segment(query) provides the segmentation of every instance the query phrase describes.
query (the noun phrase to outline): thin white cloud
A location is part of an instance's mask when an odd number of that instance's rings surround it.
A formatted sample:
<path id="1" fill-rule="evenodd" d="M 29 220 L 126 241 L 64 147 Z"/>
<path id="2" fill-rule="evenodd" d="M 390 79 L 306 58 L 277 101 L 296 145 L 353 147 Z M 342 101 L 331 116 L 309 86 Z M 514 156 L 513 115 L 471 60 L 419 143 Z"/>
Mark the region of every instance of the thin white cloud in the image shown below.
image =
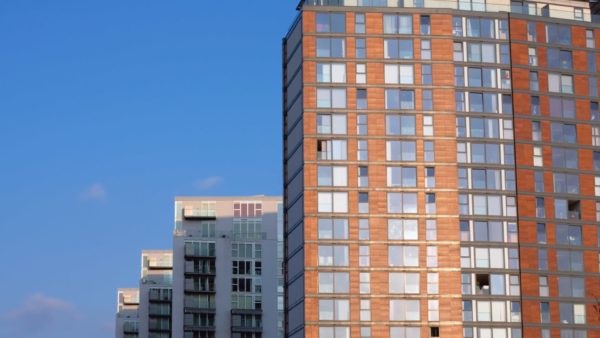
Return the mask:
<path id="1" fill-rule="evenodd" d="M 201 179 L 200 179 L 194 182 L 194 187 L 199 190 L 208 190 L 212 189 L 220 184 L 224 182 L 224 178 L 220 176 L 211 176 Z"/>
<path id="2" fill-rule="evenodd" d="M 52 326 L 58 321 L 65 319 L 74 320 L 81 320 L 82 316 L 77 311 L 74 305 L 67 301 L 57 298 L 47 296 L 41 293 L 37 293 L 31 295 L 18 307 L 0 316 L 0 320 L 12 323 L 17 331 L 21 330 L 38 331 L 42 331 Z"/>
<path id="3" fill-rule="evenodd" d="M 99 183 L 94 183 L 88 187 L 82 192 L 80 196 L 82 200 L 91 201 L 102 201 L 107 199 L 108 195 L 106 188 L 101 184 Z"/>

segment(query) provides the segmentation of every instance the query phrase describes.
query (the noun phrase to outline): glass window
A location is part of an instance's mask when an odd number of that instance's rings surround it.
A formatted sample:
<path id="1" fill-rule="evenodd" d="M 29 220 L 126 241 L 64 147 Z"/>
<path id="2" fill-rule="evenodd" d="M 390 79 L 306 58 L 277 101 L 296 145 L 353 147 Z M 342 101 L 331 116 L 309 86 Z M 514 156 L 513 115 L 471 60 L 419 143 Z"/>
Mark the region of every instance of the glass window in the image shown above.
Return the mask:
<path id="1" fill-rule="evenodd" d="M 384 68 L 385 80 L 384 78 L 386 84 L 414 84 L 414 69 L 413 65 L 396 65 L 387 64 Z"/>
<path id="2" fill-rule="evenodd" d="M 415 115 L 386 115 L 386 135 L 415 135 Z"/>
<path id="3" fill-rule="evenodd" d="M 568 124 L 557 122 L 551 122 L 551 138 L 552 142 L 562 143 L 577 144 L 577 139 L 576 124 Z"/>
<path id="4" fill-rule="evenodd" d="M 364 64 L 356 64 L 356 83 L 359 84 L 365 84 L 366 82 L 367 77 L 366 76 L 366 65 Z"/>
<path id="5" fill-rule="evenodd" d="M 365 245 L 361 245 L 360 247 L 359 245 L 359 266 L 362 267 L 366 267 L 370 266 L 370 247 Z"/>
<path id="6" fill-rule="evenodd" d="M 500 63 L 503 64 L 507 65 L 510 64 L 510 49 L 508 45 L 509 44 L 499 44 L 500 54 Z"/>
<path id="7" fill-rule="evenodd" d="M 429 162 L 435 161 L 435 152 L 434 141 L 425 141 L 424 144 L 424 161 Z"/>
<path id="8" fill-rule="evenodd" d="M 429 40 L 421 40 L 421 59 L 424 60 L 430 60 L 431 58 L 432 53 L 431 48 L 431 41 Z"/>
<path id="9" fill-rule="evenodd" d="M 362 273 L 362 271 L 359 275 L 359 279 L 360 283 L 359 288 L 360 294 L 366 294 L 370 293 L 370 273 Z"/>
<path id="10" fill-rule="evenodd" d="M 368 120 L 367 115 L 363 114 L 358 114 L 357 117 L 357 135 L 367 135 L 368 131 Z"/>
<path id="11" fill-rule="evenodd" d="M 501 39 L 508 39 L 509 34 L 508 21 L 506 20 L 498 20 L 498 38 Z"/>
<path id="12" fill-rule="evenodd" d="M 350 328 L 348 327 L 337 326 L 335 327 L 328 327 L 320 326 L 319 329 L 319 338 L 350 338 Z"/>
<path id="13" fill-rule="evenodd" d="M 547 249 L 538 249 L 538 270 L 542 270 L 544 271 L 548 270 L 548 264 Z"/>
<path id="14" fill-rule="evenodd" d="M 429 240 L 436 240 L 437 236 L 437 223 L 435 219 L 430 219 L 426 220 L 426 239 Z"/>
<path id="15" fill-rule="evenodd" d="M 413 44 L 412 40 L 408 39 L 384 39 L 384 58 L 389 59 L 413 59 Z"/>
<path id="16" fill-rule="evenodd" d="M 348 246 L 342 245 L 333 245 L 335 246 L 327 245 L 319 245 L 318 250 L 318 260 L 319 266 L 348 266 L 349 261 L 348 254 Z"/>
<path id="17" fill-rule="evenodd" d="M 348 239 L 348 219 L 330 219 L 318 218 L 318 239 Z"/>
<path id="18" fill-rule="evenodd" d="M 341 38 L 317 38 L 317 50 L 316 57 L 322 57 L 341 58 L 345 57 L 345 39 Z"/>
<path id="19" fill-rule="evenodd" d="M 541 125 L 540 121 L 533 121 L 531 122 L 532 134 L 532 141 L 541 141 L 542 137 L 541 136 Z"/>
<path id="20" fill-rule="evenodd" d="M 589 48 L 595 48 L 595 44 L 594 31 L 590 29 L 586 30 L 586 47 Z"/>
<path id="21" fill-rule="evenodd" d="M 458 66 L 453 69 L 455 69 L 454 73 L 455 79 L 455 85 L 460 87 L 465 86 L 465 80 L 464 71 L 464 67 L 460 66 Z"/>
<path id="22" fill-rule="evenodd" d="M 355 38 L 355 55 L 356 59 L 365 59 L 366 57 L 366 40 L 357 38 L 356 40 Z"/>
<path id="23" fill-rule="evenodd" d="M 530 113 L 532 115 L 540 115 L 540 100 L 538 96 L 531 96 L 530 99 L 530 108 L 531 106 Z"/>
<path id="24" fill-rule="evenodd" d="M 366 30 L 365 29 L 365 22 L 366 24 L 365 14 L 363 13 L 356 13 L 355 16 L 355 33 L 358 34 L 364 34 Z"/>
<path id="25" fill-rule="evenodd" d="M 389 245 L 388 248 L 388 265 L 391 267 L 419 267 L 419 246 Z"/>
<path id="26" fill-rule="evenodd" d="M 334 88 L 332 89 L 328 88 L 317 88 L 317 108 L 346 108 L 346 89 Z"/>
<path id="27" fill-rule="evenodd" d="M 570 75 L 557 74 L 549 73 L 548 76 L 548 91 L 551 92 L 562 93 L 566 93 L 573 94 L 573 77 Z"/>
<path id="28" fill-rule="evenodd" d="M 439 290 L 439 274 L 437 273 L 427 273 L 427 293 L 430 294 L 438 294 Z"/>
<path id="29" fill-rule="evenodd" d="M 433 97 L 432 90 L 422 90 L 422 110 L 433 110 Z"/>
<path id="30" fill-rule="evenodd" d="M 357 160 L 360 161 L 367 161 L 368 159 L 368 141 L 366 140 L 358 140 L 357 143 Z"/>
<path id="31" fill-rule="evenodd" d="M 582 243 L 582 233 L 581 226 L 577 225 L 556 224 L 556 240 L 557 244 L 569 245 L 580 246 Z"/>
<path id="32" fill-rule="evenodd" d="M 571 30 L 570 26 L 548 23 L 546 26 L 546 36 L 547 40 L 546 42 L 550 43 L 566 45 L 571 45 Z"/>
<path id="33" fill-rule="evenodd" d="M 419 273 L 397 273 L 389 272 L 389 293 L 394 294 L 419 294 L 419 282 L 420 278 Z"/>
<path id="34" fill-rule="evenodd" d="M 412 15 L 400 15 L 384 14 L 384 34 L 412 34 Z"/>
<path id="35" fill-rule="evenodd" d="M 359 240 L 368 240 L 370 236 L 369 235 L 369 220 L 367 219 L 359 219 Z"/>
<path id="36" fill-rule="evenodd" d="M 317 133 L 322 134 L 346 134 L 346 114 L 317 114 Z"/>
<path id="37" fill-rule="evenodd" d="M 430 214 L 436 212 L 435 194 L 433 193 L 426 193 L 425 196 L 425 211 Z"/>
<path id="38" fill-rule="evenodd" d="M 573 99 L 553 97 L 549 97 L 549 103 L 550 115 L 554 117 L 569 118 L 575 118 L 575 102 Z"/>
<path id="39" fill-rule="evenodd" d="M 537 34 L 536 23 L 534 22 L 528 22 L 527 25 L 527 40 L 530 41 L 536 41 L 537 39 Z"/>
<path id="40" fill-rule="evenodd" d="M 417 220 L 401 219 L 388 219 L 388 240 L 417 240 L 419 236 L 419 226 Z"/>
<path id="41" fill-rule="evenodd" d="M 529 71 L 529 82 L 530 90 L 533 91 L 539 91 L 539 81 L 538 72 L 531 71 L 530 73 Z"/>
<path id="42" fill-rule="evenodd" d="M 580 277 L 573 277 L 559 276 L 558 279 L 559 297 L 570 297 L 583 298 L 585 297 L 585 293 L 584 278 Z"/>
<path id="43" fill-rule="evenodd" d="M 579 251 L 561 250 L 556 250 L 557 260 L 557 265 L 558 271 L 564 271 L 579 272 L 583 271 L 583 252 Z"/>
<path id="44" fill-rule="evenodd" d="M 427 65 L 423 64 L 421 67 L 421 71 L 422 79 L 421 81 L 423 85 L 431 85 L 432 83 L 432 69 L 431 65 Z"/>
<path id="45" fill-rule="evenodd" d="M 387 193 L 387 208 L 389 213 L 417 213 L 417 193 Z"/>
<path id="46" fill-rule="evenodd" d="M 347 166 L 318 166 L 318 186 L 347 186 Z"/>
<path id="47" fill-rule="evenodd" d="M 387 167 L 387 181 L 388 187 L 416 187 L 416 176 L 417 176 L 415 167 Z"/>
<path id="48" fill-rule="evenodd" d="M 415 106 L 414 101 L 414 91 L 410 90 L 390 89 L 385 89 L 385 105 L 386 109 L 408 109 L 412 110 Z"/>
<path id="49" fill-rule="evenodd" d="M 396 321 L 420 321 L 420 300 L 401 300 L 391 299 L 389 307 L 389 319 Z M 409 328 L 399 328 L 406 331 L 404 332 L 411 335 L 407 335 L 406 338 L 411 337 L 419 337 L 419 333 L 413 334 L 420 331 L 408 331 Z M 390 336 L 395 338 L 396 337 L 404 337 L 399 333 L 392 327 L 390 330 Z M 418 328 L 415 329 L 419 330 Z"/>
<path id="50" fill-rule="evenodd" d="M 462 17 L 455 17 L 457 16 L 453 17 L 453 36 L 457 36 L 459 37 L 463 36 L 463 26 L 462 21 L 463 21 Z"/>
<path id="51" fill-rule="evenodd" d="M 347 160 L 347 140 L 317 140 L 317 158 L 320 160 Z"/>
<path id="52" fill-rule="evenodd" d="M 572 60 L 572 55 L 571 51 L 566 50 L 562 50 L 554 48 L 547 48 L 547 61 L 548 67 L 552 68 L 573 69 Z"/>
<path id="53" fill-rule="evenodd" d="M 368 104 L 367 97 L 367 90 L 365 89 L 356 89 L 356 109 L 367 109 L 367 102 Z"/>
<path id="54" fill-rule="evenodd" d="M 416 141 L 386 141 L 386 157 L 388 161 L 416 161 Z"/>
<path id="55" fill-rule="evenodd" d="M 318 212 L 337 213 L 344 213 L 348 212 L 348 194 L 344 192 L 318 192 Z"/>
<path id="56" fill-rule="evenodd" d="M 350 308 L 349 300 L 335 299 L 336 300 L 324 299 L 319 299 L 319 320 L 349 320 Z"/>
<path id="57" fill-rule="evenodd" d="M 552 159 L 553 167 L 557 168 L 578 169 L 578 153 L 577 149 L 564 148 L 552 147 Z"/>
<path id="58" fill-rule="evenodd" d="M 536 67 L 538 64 L 538 60 L 537 56 L 536 49 L 535 47 L 529 47 L 528 50 L 528 60 L 529 66 Z"/>
<path id="59" fill-rule="evenodd" d="M 318 272 L 319 288 L 319 293 L 349 293 L 349 273 L 343 272 Z"/>
<path id="60" fill-rule="evenodd" d="M 345 33 L 345 14 L 341 13 L 316 13 L 316 32 Z"/>
<path id="61" fill-rule="evenodd" d="M 342 63 L 317 63 L 317 82 L 322 83 L 346 83 L 346 65 Z"/>
<path id="62" fill-rule="evenodd" d="M 547 276 L 539 276 L 538 280 L 539 288 L 539 296 L 542 297 L 548 297 L 549 293 L 549 289 L 548 278 Z"/>
<path id="63" fill-rule="evenodd" d="M 430 24 L 430 16 L 428 15 L 421 15 L 420 18 L 420 31 L 421 35 L 430 35 L 431 31 Z"/>
<path id="64" fill-rule="evenodd" d="M 431 115 L 424 115 L 423 118 L 423 136 L 433 136 L 434 132 L 433 121 L 433 116 Z"/>
<path id="65" fill-rule="evenodd" d="M 544 173 L 540 171 L 536 171 L 535 173 L 534 171 L 534 186 L 535 192 L 543 192 L 545 191 L 544 184 Z"/>

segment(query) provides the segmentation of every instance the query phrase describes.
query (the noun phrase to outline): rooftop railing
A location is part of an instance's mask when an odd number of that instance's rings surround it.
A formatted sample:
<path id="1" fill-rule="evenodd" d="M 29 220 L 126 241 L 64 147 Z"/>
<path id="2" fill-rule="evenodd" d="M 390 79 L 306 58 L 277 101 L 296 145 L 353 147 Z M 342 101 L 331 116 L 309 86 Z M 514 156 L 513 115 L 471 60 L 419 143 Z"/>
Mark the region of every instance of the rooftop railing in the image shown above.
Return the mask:
<path id="1" fill-rule="evenodd" d="M 574 7 L 551 4 L 535 3 L 528 5 L 524 5 L 519 3 L 511 4 L 506 4 L 486 3 L 482 0 L 302 0 L 299 7 L 304 5 L 317 6 L 368 7 L 415 8 L 429 8 L 450 9 L 480 12 L 504 12 L 527 15 L 560 19 L 584 22 L 591 22 L 600 23 L 600 15 L 592 15 L 588 7 Z M 582 3 L 587 5 L 587 1 Z"/>

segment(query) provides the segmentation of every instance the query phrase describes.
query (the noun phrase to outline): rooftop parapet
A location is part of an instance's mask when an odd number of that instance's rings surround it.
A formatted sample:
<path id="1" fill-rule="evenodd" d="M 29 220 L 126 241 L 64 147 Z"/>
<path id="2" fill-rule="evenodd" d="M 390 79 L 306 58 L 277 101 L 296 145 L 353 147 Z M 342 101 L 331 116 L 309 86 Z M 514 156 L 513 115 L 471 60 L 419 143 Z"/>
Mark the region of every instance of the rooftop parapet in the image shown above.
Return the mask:
<path id="1" fill-rule="evenodd" d="M 460 10 L 478 12 L 486 12 L 509 13 L 576 21 L 583 22 L 591 22 L 600 23 L 600 15 L 593 14 L 590 8 L 591 4 L 587 1 L 566 0 L 564 1 L 552 1 L 552 3 L 511 1 L 457 0 L 302 0 L 297 9 L 301 9 L 305 6 L 359 7 L 400 8 L 414 8 L 447 9 Z"/>

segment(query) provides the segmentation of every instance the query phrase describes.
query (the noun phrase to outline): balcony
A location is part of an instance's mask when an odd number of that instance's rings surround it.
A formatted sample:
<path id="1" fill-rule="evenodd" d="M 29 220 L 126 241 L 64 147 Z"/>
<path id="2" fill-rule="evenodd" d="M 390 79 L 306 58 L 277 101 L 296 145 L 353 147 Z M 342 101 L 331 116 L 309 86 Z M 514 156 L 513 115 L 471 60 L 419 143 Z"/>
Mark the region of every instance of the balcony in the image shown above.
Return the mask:
<path id="1" fill-rule="evenodd" d="M 207 331 L 214 332 L 217 328 L 213 325 L 205 325 L 198 323 L 199 324 L 189 323 L 184 323 L 184 330 L 187 331 Z"/>
<path id="2" fill-rule="evenodd" d="M 183 210 L 183 218 L 190 220 L 216 220 L 216 212 L 213 205 L 213 208 L 199 207 L 185 207 Z"/>
<path id="3" fill-rule="evenodd" d="M 259 310 L 259 313 L 249 313 L 244 310 L 243 313 L 240 313 L 239 309 L 232 309 L 231 314 L 231 333 L 257 333 L 262 332 L 262 316 Z"/>
<path id="4" fill-rule="evenodd" d="M 184 271 L 186 275 L 197 276 L 215 276 L 217 271 L 205 269 L 199 269 L 189 268 L 189 269 L 186 267 L 185 271 Z"/>
<path id="5" fill-rule="evenodd" d="M 172 294 L 169 292 L 157 292 L 153 290 L 151 290 L 149 296 L 149 300 L 150 302 L 161 303 L 171 303 L 172 299 Z"/>
<path id="6" fill-rule="evenodd" d="M 139 326 L 138 322 L 125 322 L 123 325 L 123 332 L 126 334 L 137 334 L 139 331 Z"/>
<path id="7" fill-rule="evenodd" d="M 182 328 L 186 331 L 208 331 L 212 332 L 216 331 L 216 327 L 213 325 L 209 326 L 199 325 L 191 325 L 185 324 Z"/>
<path id="8" fill-rule="evenodd" d="M 157 317 L 170 318 L 171 316 L 170 310 L 168 311 L 149 311 L 148 315 L 151 317 Z"/>
<path id="9" fill-rule="evenodd" d="M 234 315 L 261 315 L 262 313 L 262 309 L 231 309 L 231 314 Z"/>
<path id="10" fill-rule="evenodd" d="M 150 322 L 149 325 L 149 331 L 154 332 L 170 332 L 171 330 L 170 326 L 171 326 L 169 322 L 159 323 L 154 323 Z"/>
<path id="11" fill-rule="evenodd" d="M 231 328 L 231 332 L 234 333 L 258 333 L 262 332 L 262 327 L 241 326 L 232 326 Z"/>
<path id="12" fill-rule="evenodd" d="M 213 280 L 213 283 L 203 282 L 205 283 L 196 283 L 192 280 L 187 279 L 185 282 L 185 289 L 184 287 L 185 292 L 200 293 L 207 293 L 212 294 L 216 293 L 214 282 Z"/>
<path id="13" fill-rule="evenodd" d="M 201 243 L 204 244 L 211 244 L 206 246 L 202 246 L 202 247 L 194 245 L 194 243 L 187 242 L 185 245 L 185 257 L 194 258 L 209 258 L 214 259 L 216 258 L 215 247 L 214 243 Z"/>
<path id="14" fill-rule="evenodd" d="M 213 304 L 213 307 L 203 306 L 202 305 L 196 306 L 190 304 L 186 304 L 184 308 L 184 313 L 188 313 L 209 314 L 215 314 L 216 310 Z"/>

